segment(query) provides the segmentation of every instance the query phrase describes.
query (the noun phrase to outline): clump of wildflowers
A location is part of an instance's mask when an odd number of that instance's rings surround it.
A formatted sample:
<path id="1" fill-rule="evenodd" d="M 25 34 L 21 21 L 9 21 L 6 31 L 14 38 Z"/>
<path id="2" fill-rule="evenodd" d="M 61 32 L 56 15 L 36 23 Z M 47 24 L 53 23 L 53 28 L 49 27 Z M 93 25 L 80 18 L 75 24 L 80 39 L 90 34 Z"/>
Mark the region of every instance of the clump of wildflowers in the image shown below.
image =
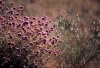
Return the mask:
<path id="1" fill-rule="evenodd" d="M 48 20 L 46 16 L 40 19 L 41 18 L 37 18 L 33 17 L 32 20 L 27 16 L 21 16 L 20 14 L 22 10 L 23 12 L 24 7 L 23 6 L 19 6 L 19 8 L 15 7 L 15 6 L 14 2 L 11 2 L 11 7 L 5 7 L 3 3 L 5 3 L 4 2 L 0 0 L 0 68 L 39 68 L 43 66 L 46 61 L 45 57 L 50 56 L 57 56 L 59 52 L 56 50 L 58 49 L 53 46 L 57 46 L 58 42 L 59 44 L 60 39 L 59 35 L 52 37 L 51 33 L 52 34 L 54 30 L 56 25 L 54 25 Z"/>

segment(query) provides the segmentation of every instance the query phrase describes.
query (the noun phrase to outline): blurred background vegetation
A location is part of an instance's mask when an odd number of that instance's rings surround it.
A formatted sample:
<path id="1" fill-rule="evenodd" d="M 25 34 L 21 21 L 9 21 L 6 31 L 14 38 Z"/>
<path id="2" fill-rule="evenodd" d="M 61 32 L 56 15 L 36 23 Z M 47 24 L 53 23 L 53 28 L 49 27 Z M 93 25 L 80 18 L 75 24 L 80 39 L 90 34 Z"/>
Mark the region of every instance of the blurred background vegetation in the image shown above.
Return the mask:
<path id="1" fill-rule="evenodd" d="M 23 15 L 26 15 L 31 17 L 36 16 L 37 16 L 41 17 L 45 15 L 49 17 L 49 18 L 53 20 L 58 20 L 56 21 L 61 20 L 65 21 L 64 20 L 70 21 L 79 20 L 76 22 L 80 22 L 79 23 L 77 27 L 81 27 L 81 29 L 84 29 L 84 27 L 88 29 L 89 28 L 93 29 L 92 28 L 94 27 L 93 22 L 98 22 L 100 17 L 100 7 L 99 9 L 100 5 L 100 1 L 98 0 L 4 0 L 6 1 L 6 5 L 7 4 L 12 1 L 14 1 L 17 7 L 20 5 L 23 5 L 24 7 L 24 11 Z"/>

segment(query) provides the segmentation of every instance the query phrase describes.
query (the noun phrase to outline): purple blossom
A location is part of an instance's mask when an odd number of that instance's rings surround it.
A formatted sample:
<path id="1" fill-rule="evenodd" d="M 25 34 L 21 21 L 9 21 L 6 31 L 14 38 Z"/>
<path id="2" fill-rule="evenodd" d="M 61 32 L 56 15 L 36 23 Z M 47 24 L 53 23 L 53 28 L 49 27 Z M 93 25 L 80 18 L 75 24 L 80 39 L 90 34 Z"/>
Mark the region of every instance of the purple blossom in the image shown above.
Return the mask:
<path id="1" fill-rule="evenodd" d="M 20 24 L 18 24 L 17 27 L 18 28 L 22 25 Z"/>
<path id="2" fill-rule="evenodd" d="M 16 44 L 14 42 L 10 42 L 12 43 L 10 44 L 14 46 Z"/>
<path id="3" fill-rule="evenodd" d="M 21 6 L 18 8 L 22 9 L 25 7 Z"/>
<path id="4" fill-rule="evenodd" d="M 7 45 L 11 45 L 11 42 L 8 42 Z"/>
<path id="5" fill-rule="evenodd" d="M 7 12 L 9 9 L 7 6 L 6 8 Z"/>
<path id="6" fill-rule="evenodd" d="M 43 37 L 42 41 L 45 45 L 46 42 L 46 39 L 44 38 Z"/>
<path id="7" fill-rule="evenodd" d="M 15 8 L 17 7 L 13 7 L 13 10 L 17 9 Z"/>
<path id="8" fill-rule="evenodd" d="M 19 12 L 21 12 L 21 9 L 16 10 Z"/>
<path id="9" fill-rule="evenodd" d="M 27 36 L 23 36 L 22 39 L 23 40 L 27 40 L 29 38 Z"/>
<path id="10" fill-rule="evenodd" d="M 30 42 L 30 45 L 33 45 L 33 42 Z"/>
<path id="11" fill-rule="evenodd" d="M 35 16 L 34 18 L 33 16 L 33 20 L 36 20 Z"/>
<path id="12" fill-rule="evenodd" d="M 16 49 L 19 53 L 20 50 L 21 49 L 16 47 Z"/>
<path id="13" fill-rule="evenodd" d="M 23 22 L 23 25 L 28 25 L 28 21 L 24 21 L 26 22 Z"/>
<path id="14" fill-rule="evenodd" d="M 61 36 L 57 35 L 57 39 L 58 38 Z"/>
<path id="15" fill-rule="evenodd" d="M 33 24 L 33 21 L 30 21 L 30 24 Z"/>
<path id="16" fill-rule="evenodd" d="M 12 7 L 14 4 L 14 2 L 11 2 Z"/>
<path id="17" fill-rule="evenodd" d="M 3 8 L 3 6 L 0 6 L 1 11 Z"/>
<path id="18" fill-rule="evenodd" d="M 12 24 L 15 28 L 15 24 L 16 25 L 14 21 Z"/>
<path id="19" fill-rule="evenodd" d="M 55 43 L 53 39 L 51 42 L 52 45 L 55 45 L 53 44 Z"/>
<path id="20" fill-rule="evenodd" d="M 40 50 L 37 50 L 36 53 L 39 54 L 40 54 Z"/>
<path id="21" fill-rule="evenodd" d="M 13 38 L 12 34 L 11 36 L 10 34 L 10 38 Z"/>
<path id="22" fill-rule="evenodd" d="M 18 33 L 18 36 L 22 36 L 22 34 L 20 33 Z"/>

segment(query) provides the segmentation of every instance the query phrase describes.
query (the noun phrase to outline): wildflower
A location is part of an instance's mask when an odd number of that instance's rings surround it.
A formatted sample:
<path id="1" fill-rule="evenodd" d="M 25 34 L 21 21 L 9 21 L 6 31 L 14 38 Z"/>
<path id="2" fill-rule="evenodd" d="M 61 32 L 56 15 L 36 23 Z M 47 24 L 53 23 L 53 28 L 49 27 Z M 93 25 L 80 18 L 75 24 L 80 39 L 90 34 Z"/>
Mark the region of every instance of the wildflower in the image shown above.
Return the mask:
<path id="1" fill-rule="evenodd" d="M 39 21 L 38 19 L 38 23 L 41 23 L 40 19 Z"/>
<path id="2" fill-rule="evenodd" d="M 20 33 L 18 33 L 18 36 L 22 36 L 22 34 Z"/>
<path id="3" fill-rule="evenodd" d="M 20 51 L 20 49 L 18 48 L 15 49 L 18 51 Z"/>
<path id="4" fill-rule="evenodd" d="M 45 20 L 45 18 L 42 18 L 42 20 Z"/>
<path id="5" fill-rule="evenodd" d="M 24 21 L 26 22 L 23 22 L 23 25 L 28 25 L 28 21 Z"/>
<path id="6" fill-rule="evenodd" d="M 39 66 L 37 65 L 35 65 L 35 68 L 39 68 Z"/>
<path id="7" fill-rule="evenodd" d="M 13 65 L 10 65 L 10 68 L 13 68 Z"/>
<path id="8" fill-rule="evenodd" d="M 39 54 L 40 54 L 40 50 L 37 50 L 36 53 Z"/>
<path id="9" fill-rule="evenodd" d="M 19 9 L 16 11 L 21 12 L 21 10 Z"/>
<path id="10" fill-rule="evenodd" d="M 27 68 L 24 64 L 23 67 L 23 68 Z"/>
<path id="11" fill-rule="evenodd" d="M 48 22 L 51 23 L 51 20 Z"/>
<path id="12" fill-rule="evenodd" d="M 10 44 L 14 46 L 16 44 L 14 42 L 10 42 L 12 43 Z"/>
<path id="13" fill-rule="evenodd" d="M 40 60 L 41 63 L 44 63 L 44 60 Z"/>
<path id="14" fill-rule="evenodd" d="M 15 22 L 13 22 L 12 25 L 15 26 Z"/>
<path id="15" fill-rule="evenodd" d="M 27 40 L 28 37 L 27 36 L 23 36 L 22 39 L 23 40 Z"/>
<path id="16" fill-rule="evenodd" d="M 18 8 L 22 9 L 25 7 L 21 6 Z"/>
<path id="17" fill-rule="evenodd" d="M 7 59 L 4 63 L 6 63 L 4 64 L 8 63 Z"/>
<path id="18" fill-rule="evenodd" d="M 47 22 L 45 25 L 46 26 L 48 26 Z"/>
<path id="19" fill-rule="evenodd" d="M 55 57 L 57 54 L 55 51 L 54 53 Z"/>
<path id="20" fill-rule="evenodd" d="M 24 51 L 28 50 L 24 47 L 21 49 Z"/>
<path id="21" fill-rule="evenodd" d="M 57 38 L 59 38 L 59 35 L 57 35 Z"/>
<path id="22" fill-rule="evenodd" d="M 10 61 L 10 58 L 7 58 L 7 61 Z"/>
<path id="23" fill-rule="evenodd" d="M 52 40 L 53 39 L 49 39 L 50 43 Z"/>
<path id="24" fill-rule="evenodd" d="M 0 6 L 0 9 L 3 9 L 3 6 Z"/>
<path id="25" fill-rule="evenodd" d="M 15 8 L 17 7 L 13 7 L 13 10 L 17 9 Z"/>
<path id="26" fill-rule="evenodd" d="M 32 65 L 35 65 L 35 62 L 32 62 Z"/>
<path id="27" fill-rule="evenodd" d="M 51 41 L 51 43 L 53 46 L 55 42 L 53 41 L 55 40 Z"/>
<path id="28" fill-rule="evenodd" d="M 42 19 L 42 20 L 46 20 L 47 17 L 45 15 Z"/>
<path id="29" fill-rule="evenodd" d="M 53 31 L 53 28 L 51 26 L 50 31 Z"/>
<path id="30" fill-rule="evenodd" d="M 44 37 L 42 40 L 44 44 L 46 43 L 46 39 Z"/>
<path id="31" fill-rule="evenodd" d="M 4 1 L 3 3 L 2 1 L 2 5 L 5 5 Z"/>
<path id="32" fill-rule="evenodd" d="M 4 18 L 7 16 L 3 15 Z"/>
<path id="33" fill-rule="evenodd" d="M 9 11 L 10 14 L 14 14 L 14 11 L 10 10 L 12 11 Z"/>
<path id="34" fill-rule="evenodd" d="M 18 28 L 22 25 L 20 24 L 18 24 L 17 27 Z"/>
<path id="35" fill-rule="evenodd" d="M 27 26 L 28 29 L 31 29 L 30 26 Z M 31 33 L 29 32 L 28 32 L 29 34 Z"/>
<path id="36" fill-rule="evenodd" d="M 6 6 L 6 10 L 9 10 L 8 6 L 7 8 Z"/>
<path id="37" fill-rule="evenodd" d="M 7 45 L 11 45 L 11 42 L 8 42 Z"/>
<path id="38" fill-rule="evenodd" d="M 19 13 L 16 13 L 17 16 L 19 16 Z"/>
<path id="39" fill-rule="evenodd" d="M 14 2 L 11 2 L 12 7 L 14 4 Z"/>
<path id="40" fill-rule="evenodd" d="M 33 42 L 30 42 L 30 45 L 33 45 Z"/>
<path id="41" fill-rule="evenodd" d="M 34 20 L 36 20 L 35 16 L 33 19 Z"/>
<path id="42" fill-rule="evenodd" d="M 4 57 L 2 58 L 5 60 L 8 58 Z"/>
<path id="43" fill-rule="evenodd" d="M 40 30 L 42 30 L 42 27 L 40 27 Z"/>
<path id="44" fill-rule="evenodd" d="M 47 52 L 50 54 L 53 52 L 49 51 Z"/>
<path id="45" fill-rule="evenodd" d="M 30 24 L 33 24 L 33 21 L 30 21 Z"/>
<path id="46" fill-rule="evenodd" d="M 42 35 L 46 35 L 46 32 L 42 32 Z"/>
<path id="47" fill-rule="evenodd" d="M 23 28 L 22 26 L 22 30 L 25 30 L 24 26 Z"/>
<path id="48" fill-rule="evenodd" d="M 12 34 L 11 36 L 10 34 L 10 38 L 13 38 Z"/>
<path id="49" fill-rule="evenodd" d="M 0 4 L 2 4 L 4 2 L 0 0 Z"/>
<path id="50" fill-rule="evenodd" d="M 18 17 L 16 16 L 13 18 L 18 19 Z"/>
<path id="51" fill-rule="evenodd" d="M 50 31 L 46 30 L 47 33 Z"/>

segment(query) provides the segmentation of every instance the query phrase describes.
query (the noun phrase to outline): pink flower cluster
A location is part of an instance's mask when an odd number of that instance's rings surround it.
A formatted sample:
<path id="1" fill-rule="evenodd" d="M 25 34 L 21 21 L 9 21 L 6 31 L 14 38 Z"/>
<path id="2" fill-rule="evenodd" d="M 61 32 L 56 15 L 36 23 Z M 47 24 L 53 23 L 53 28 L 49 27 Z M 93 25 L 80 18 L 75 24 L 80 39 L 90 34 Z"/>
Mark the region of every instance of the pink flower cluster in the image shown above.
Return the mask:
<path id="1" fill-rule="evenodd" d="M 44 55 L 48 55 L 48 56 L 52 55 L 57 56 L 60 52 L 59 48 L 57 51 L 57 47 L 56 47 L 60 41 L 60 36 L 58 35 L 52 36 L 52 34 L 56 26 L 57 25 L 52 24 L 50 20 L 45 16 L 42 18 L 33 17 L 32 20 L 30 17 L 26 16 L 22 16 L 20 15 L 24 8 L 23 6 L 15 7 L 15 4 L 12 2 L 11 1 L 10 7 L 5 7 L 5 3 L 1 0 L 0 1 L 0 68 L 37 68 L 42 66 L 46 61 L 44 59 L 46 56 L 43 58 Z"/>

